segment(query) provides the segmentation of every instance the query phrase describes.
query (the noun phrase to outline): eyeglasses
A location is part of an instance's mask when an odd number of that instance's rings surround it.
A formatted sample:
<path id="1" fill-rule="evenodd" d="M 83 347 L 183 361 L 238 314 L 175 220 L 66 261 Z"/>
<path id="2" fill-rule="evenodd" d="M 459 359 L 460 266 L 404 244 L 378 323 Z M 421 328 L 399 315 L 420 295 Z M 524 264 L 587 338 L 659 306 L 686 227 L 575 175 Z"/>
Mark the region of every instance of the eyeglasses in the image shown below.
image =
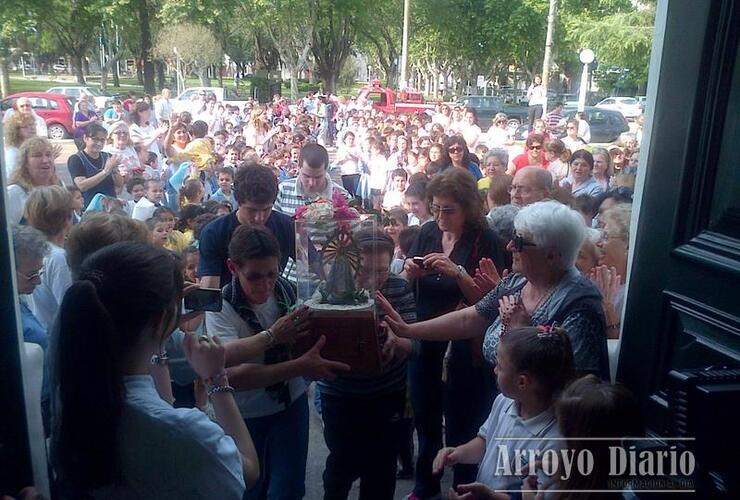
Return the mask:
<path id="1" fill-rule="evenodd" d="M 106 141 L 106 137 L 89 137 L 87 138 L 96 143 L 103 143 Z"/>
<path id="2" fill-rule="evenodd" d="M 448 150 L 449 153 L 454 154 L 460 153 L 464 150 L 460 147 L 452 147 L 448 148 Z"/>
<path id="3" fill-rule="evenodd" d="M 458 208 L 454 207 L 441 207 L 438 205 L 433 204 L 432 206 L 431 204 L 431 210 L 432 214 L 437 215 L 445 214 L 448 215 L 454 215 L 458 210 Z"/>
<path id="4" fill-rule="evenodd" d="M 540 150 L 542 149 L 542 145 L 532 145 L 528 147 L 530 148 L 528 149 L 533 150 Z"/>
<path id="5" fill-rule="evenodd" d="M 575 127 L 573 126 L 569 126 L 565 128 L 568 130 L 575 130 Z"/>
<path id="6" fill-rule="evenodd" d="M 18 275 L 23 278 L 30 282 L 35 280 L 36 279 L 40 279 L 44 273 L 44 268 L 42 268 L 37 271 L 27 275 L 22 273 L 18 271 L 17 272 Z"/>
<path id="7" fill-rule="evenodd" d="M 128 136 L 129 134 L 128 132 L 120 130 L 113 132 L 114 135 Z"/>
<path id="8" fill-rule="evenodd" d="M 516 252 L 522 252 L 526 246 L 534 247 L 538 246 L 534 243 L 525 240 L 522 236 L 515 232 L 514 233 L 511 241 L 513 247 Z"/>

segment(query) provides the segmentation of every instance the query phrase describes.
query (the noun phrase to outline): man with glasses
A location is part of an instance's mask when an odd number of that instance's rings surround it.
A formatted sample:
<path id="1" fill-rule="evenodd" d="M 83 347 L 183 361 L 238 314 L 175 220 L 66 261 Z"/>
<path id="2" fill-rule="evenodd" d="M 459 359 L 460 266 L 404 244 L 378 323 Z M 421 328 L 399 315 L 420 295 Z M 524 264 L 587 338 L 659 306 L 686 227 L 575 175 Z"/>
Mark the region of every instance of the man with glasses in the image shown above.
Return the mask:
<path id="1" fill-rule="evenodd" d="M 511 198 L 511 204 L 521 208 L 530 204 L 548 199 L 551 193 L 553 181 L 550 172 L 539 167 L 529 166 L 518 171 L 512 181 L 509 191 Z"/>
<path id="2" fill-rule="evenodd" d="M 522 168 L 529 166 L 537 166 L 546 169 L 549 163 L 545 156 L 543 149 L 544 145 L 544 137 L 539 134 L 530 134 L 525 141 L 525 152 L 517 156 L 510 161 L 506 174 L 513 175 Z"/>
<path id="3" fill-rule="evenodd" d="M 289 257 L 295 258 L 295 235 L 293 222 L 290 216 L 272 209 L 278 194 L 278 185 L 276 177 L 269 168 L 259 165 L 249 165 L 237 169 L 234 181 L 234 193 L 238 206 L 237 210 L 230 214 L 222 216 L 205 226 L 199 239 L 200 258 L 198 271 L 201 278 L 201 286 L 205 288 L 220 288 L 230 282 L 232 275 L 227 266 L 228 248 L 234 229 L 243 224 L 263 226 L 274 235 L 279 243 L 281 251 L 279 265 L 281 273 L 286 266 Z"/>

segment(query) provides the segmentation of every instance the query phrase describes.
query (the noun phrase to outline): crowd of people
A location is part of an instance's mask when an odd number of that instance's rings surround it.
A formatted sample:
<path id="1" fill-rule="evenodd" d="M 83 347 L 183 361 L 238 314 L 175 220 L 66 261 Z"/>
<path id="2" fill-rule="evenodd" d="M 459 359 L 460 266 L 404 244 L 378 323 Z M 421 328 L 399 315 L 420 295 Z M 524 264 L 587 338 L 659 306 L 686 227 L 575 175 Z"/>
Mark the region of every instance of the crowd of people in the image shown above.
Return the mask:
<path id="1" fill-rule="evenodd" d="M 20 106 L 5 121 L 7 194 L 6 205 L 13 235 L 24 338 L 48 351 L 42 400 L 55 487 L 64 498 L 198 498 L 301 499 L 305 494 L 310 404 L 322 415 L 328 455 L 323 478 L 326 500 L 346 499 L 354 481 L 359 479 L 361 500 L 393 499 L 397 477 L 415 478 L 409 500 L 441 498 L 441 474 L 448 465 L 454 470 L 450 498 L 501 498 L 494 490 L 522 489 L 525 497 L 534 498 L 538 490 L 605 487 L 603 475 L 548 481 L 496 473 L 496 450 L 506 437 L 536 436 L 516 445 L 541 451 L 558 446 L 557 437 L 635 436 L 642 433 L 635 403 L 624 388 L 610 384 L 624 301 L 633 189 L 639 149 L 633 136 L 606 148 L 591 147 L 579 119 L 566 124 L 566 137 L 557 139 L 559 106 L 543 117 L 532 115 L 532 129 L 521 148 L 507 127 L 507 116 L 497 116 L 489 130 L 479 128 L 475 110 L 440 104 L 436 113 L 384 115 L 365 101 L 312 95 L 291 104 L 277 96 L 268 104 L 226 105 L 204 92 L 195 96 L 188 109 L 175 112 L 167 90 L 157 97 L 115 103 L 102 114 L 82 100 L 75 114 L 77 152 L 66 161 L 71 183 L 65 186 L 56 175 L 57 147 L 38 134 L 33 111 Z M 297 303 L 295 213 L 301 206 L 340 195 L 381 222 L 382 229 L 358 236 L 365 271 L 358 272 L 376 288 L 383 370 L 377 375 L 356 375 L 345 364 L 322 357 L 323 337 L 303 355 L 293 355 L 289 346 L 311 328 L 310 311 Z M 182 310 L 181 299 L 203 288 L 221 290 L 223 302 L 219 312 Z M 318 398 L 309 402 L 308 386 L 316 380 Z"/>

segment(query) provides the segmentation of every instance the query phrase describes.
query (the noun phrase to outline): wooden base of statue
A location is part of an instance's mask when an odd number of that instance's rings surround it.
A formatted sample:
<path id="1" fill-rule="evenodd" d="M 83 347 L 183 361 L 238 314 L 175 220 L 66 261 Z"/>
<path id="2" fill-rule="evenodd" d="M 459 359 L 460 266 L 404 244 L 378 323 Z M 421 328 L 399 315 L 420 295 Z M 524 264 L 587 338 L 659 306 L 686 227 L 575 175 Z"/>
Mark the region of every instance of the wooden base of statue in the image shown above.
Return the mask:
<path id="1" fill-rule="evenodd" d="M 298 357 L 311 349 L 322 335 L 326 337 L 326 342 L 320 353 L 326 359 L 346 363 L 351 367 L 351 373 L 369 375 L 381 373 L 381 357 L 376 328 L 375 315 L 372 306 L 360 309 L 342 309 L 312 308 L 309 305 L 311 329 L 309 335 L 297 340 L 292 349 L 293 357 Z"/>

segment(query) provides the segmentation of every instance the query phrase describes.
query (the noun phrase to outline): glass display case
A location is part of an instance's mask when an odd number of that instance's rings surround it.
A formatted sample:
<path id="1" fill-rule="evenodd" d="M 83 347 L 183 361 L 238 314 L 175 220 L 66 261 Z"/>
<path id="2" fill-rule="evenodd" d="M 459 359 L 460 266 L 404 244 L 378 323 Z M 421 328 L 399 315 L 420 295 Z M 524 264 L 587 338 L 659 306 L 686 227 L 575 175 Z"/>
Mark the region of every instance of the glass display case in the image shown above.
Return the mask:
<path id="1" fill-rule="evenodd" d="M 353 373 L 375 373 L 381 370 L 375 306 L 374 270 L 372 266 L 375 261 L 375 242 L 372 236 L 376 230 L 377 220 L 371 216 L 362 216 L 347 204 L 342 196 L 333 200 L 318 200 L 297 211 L 295 223 L 296 243 L 296 271 L 298 303 L 307 306 L 310 311 L 311 325 L 310 334 L 296 342 L 293 349 L 295 355 L 300 355 L 312 347 L 321 336 L 326 336 L 326 342 L 321 352 L 326 359 L 348 363 Z"/>

